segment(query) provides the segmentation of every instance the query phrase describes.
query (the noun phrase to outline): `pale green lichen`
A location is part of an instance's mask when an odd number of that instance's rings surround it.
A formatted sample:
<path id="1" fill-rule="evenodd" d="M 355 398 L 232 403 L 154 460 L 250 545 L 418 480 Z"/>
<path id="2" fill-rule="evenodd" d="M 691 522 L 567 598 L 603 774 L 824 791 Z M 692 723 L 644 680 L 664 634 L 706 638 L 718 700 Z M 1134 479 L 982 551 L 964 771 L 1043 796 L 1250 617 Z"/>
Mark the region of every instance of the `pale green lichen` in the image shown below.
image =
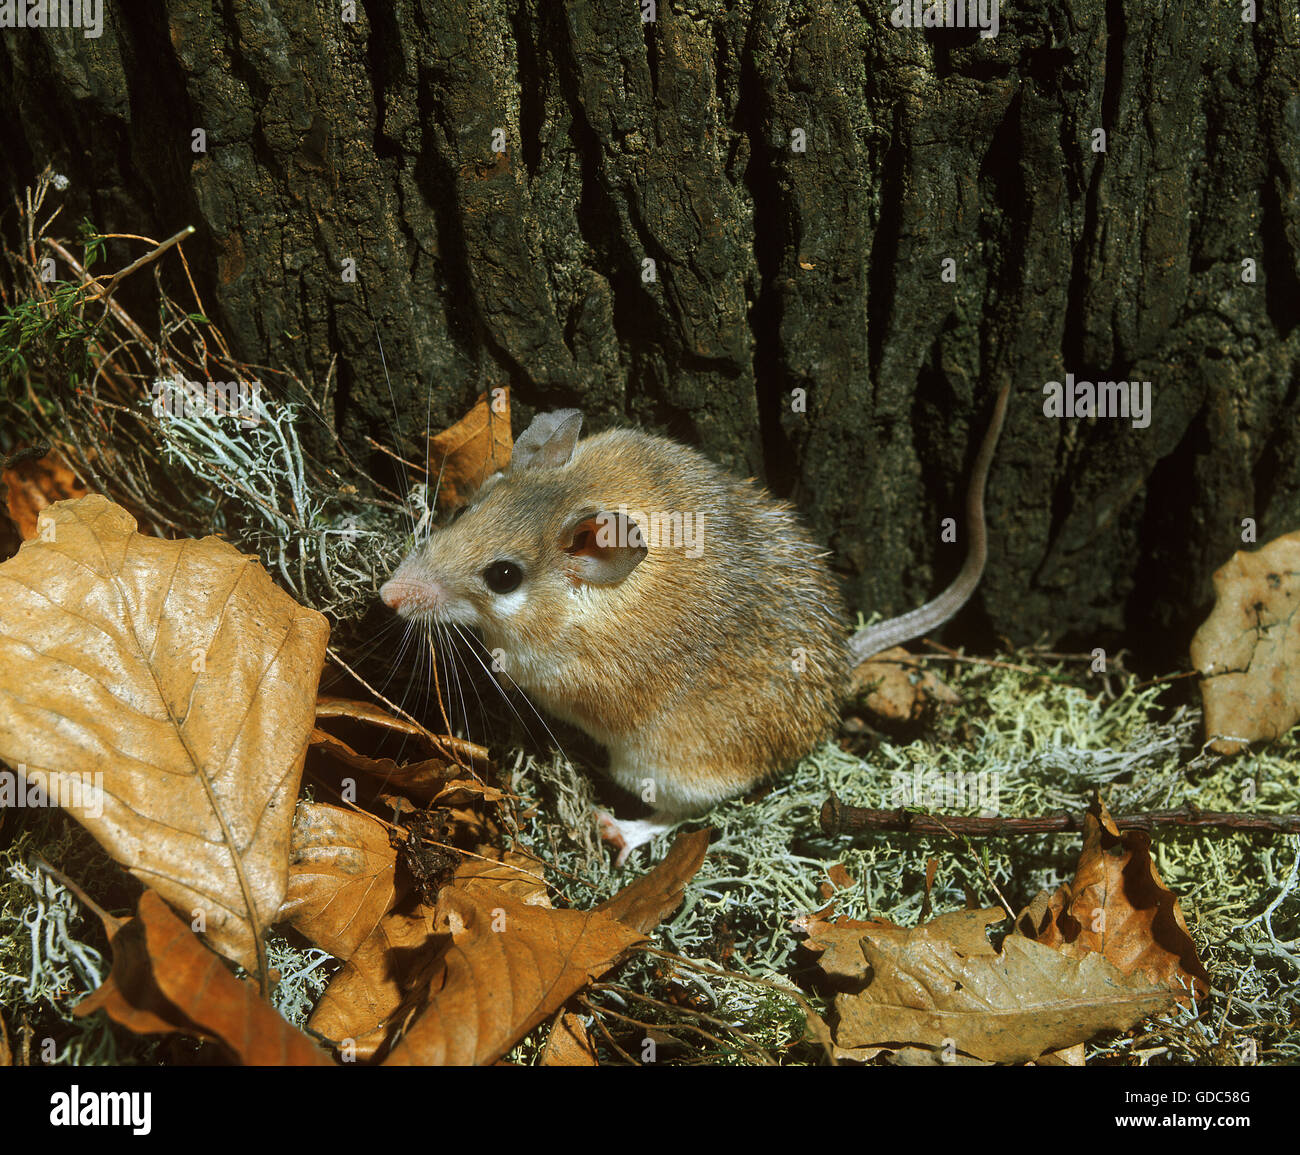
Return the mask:
<path id="1" fill-rule="evenodd" d="M 817 826 L 821 805 L 832 791 L 846 804 L 887 810 L 907 801 L 916 782 L 942 787 L 992 774 L 997 788 L 993 809 L 1003 817 L 1084 810 L 1096 787 L 1114 815 L 1191 805 L 1202 809 L 1294 813 L 1300 800 L 1295 734 L 1242 758 L 1224 759 L 1200 751 L 1198 711 L 1164 706 L 1165 687 L 1125 685 L 1114 697 L 1068 680 L 1060 670 L 1028 673 L 971 665 L 954 670 L 950 680 L 964 701 L 926 737 L 900 744 L 882 740 L 863 760 L 827 744 L 761 797 L 720 805 L 704 819 L 717 833 L 703 867 L 688 886 L 683 906 L 654 936 L 661 947 L 714 965 L 725 938 L 727 967 L 748 976 L 800 975 L 806 968 L 792 920 L 827 904 L 819 890 L 831 865 L 842 864 L 855 885 L 833 894 L 837 915 L 858 919 L 885 917 L 908 927 L 921 920 L 927 859 L 939 860 L 931 901 L 933 913 L 964 908 L 968 890 L 984 905 L 1000 905 L 999 892 L 1017 911 L 1037 893 L 1071 879 L 1082 841 L 1078 834 L 990 839 L 956 839 L 886 832 L 830 839 Z M 1166 827 L 1153 832 L 1153 860 L 1182 907 L 1195 943 L 1220 992 L 1213 1014 L 1195 1019 L 1181 1006 L 1150 1025 L 1136 1052 L 1133 1037 L 1098 1042 L 1091 1053 L 1128 1062 L 1209 1063 L 1294 1061 L 1300 1054 L 1300 896 L 1297 837 Z M 581 903 L 591 905 L 634 877 L 548 835 L 537 837 L 542 824 L 555 818 L 543 809 L 522 835 L 548 856 L 561 846 L 556 865 L 599 888 Z M 727 986 L 680 970 L 673 979 L 700 992 L 714 1015 L 744 1021 L 746 1011 Z M 558 774 L 554 763 L 541 776 L 536 762 L 523 761 L 515 777 L 516 789 Z M 621 979 L 639 990 L 655 990 L 654 967 L 634 966 Z M 634 862 L 637 873 L 666 852 L 667 837 Z M 940 805 L 935 813 L 980 814 L 978 796 L 964 806 Z"/>

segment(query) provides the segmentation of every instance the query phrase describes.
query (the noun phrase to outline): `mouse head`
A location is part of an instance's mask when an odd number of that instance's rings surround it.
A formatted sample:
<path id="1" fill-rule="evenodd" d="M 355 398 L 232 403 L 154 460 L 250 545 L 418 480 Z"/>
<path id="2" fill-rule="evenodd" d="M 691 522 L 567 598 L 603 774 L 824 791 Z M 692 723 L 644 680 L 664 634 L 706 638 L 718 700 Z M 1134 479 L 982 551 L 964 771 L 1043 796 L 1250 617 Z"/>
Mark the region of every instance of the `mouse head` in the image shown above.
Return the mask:
<path id="1" fill-rule="evenodd" d="M 639 527 L 624 514 L 606 507 L 593 487 L 579 441 L 582 414 L 575 409 L 539 414 L 515 442 L 508 471 L 491 476 L 446 527 L 436 531 L 407 556 L 379 592 L 383 601 L 403 618 L 474 627 L 489 645 L 522 640 L 541 646 L 557 641 L 574 614 L 590 610 L 626 581 L 648 553 Z"/>

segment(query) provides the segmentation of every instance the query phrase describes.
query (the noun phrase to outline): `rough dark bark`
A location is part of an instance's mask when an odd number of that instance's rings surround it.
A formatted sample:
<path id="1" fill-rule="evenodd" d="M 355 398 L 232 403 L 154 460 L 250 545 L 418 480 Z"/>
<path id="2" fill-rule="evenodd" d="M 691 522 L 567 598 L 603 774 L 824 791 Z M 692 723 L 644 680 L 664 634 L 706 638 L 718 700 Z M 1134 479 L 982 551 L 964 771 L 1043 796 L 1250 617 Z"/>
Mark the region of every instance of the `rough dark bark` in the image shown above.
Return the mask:
<path id="1" fill-rule="evenodd" d="M 1003 11 L 999 36 L 892 29 L 888 3 L 794 0 L 664 2 L 646 24 L 634 0 L 400 0 L 362 4 L 348 24 L 333 1 L 106 3 L 104 36 L 14 30 L 0 34 L 0 183 L 20 190 L 48 160 L 72 179 L 85 213 L 104 230 L 167 235 L 192 222 L 200 234 L 186 245 L 215 317 L 246 361 L 286 365 L 313 383 L 339 355 L 339 427 L 361 454 L 366 434 L 403 438 L 411 455 L 428 407 L 435 427 L 456 418 L 484 387 L 511 384 L 524 419 L 536 408 L 580 404 L 592 428 L 628 419 L 684 438 L 796 500 L 831 547 L 853 605 L 895 613 L 917 602 L 955 571 L 961 559 L 937 542 L 936 517 L 959 512 L 964 477 L 998 382 L 1010 376 L 1016 393 L 990 488 L 991 565 L 981 596 L 989 624 L 1014 639 L 1066 636 L 1099 645 L 1121 633 L 1150 660 L 1177 660 L 1210 595 L 1209 574 L 1239 546 L 1241 518 L 1256 517 L 1262 540 L 1300 526 L 1300 95 L 1300 42 L 1268 3 L 1246 24 L 1237 5 L 1145 0 L 1053 0 Z M 1151 379 L 1155 397 L 1153 424 L 1046 420 L 1040 389 L 1069 371 L 1086 378 Z M 207 154 L 190 152 L 192 129 L 207 131 Z M 1241 282 L 1244 258 L 1259 263 L 1257 283 Z M 358 261 L 359 283 L 340 278 L 345 258 Z M 807 390 L 807 413 L 791 411 L 793 389 Z M 1107 130 L 1107 152 L 1091 151 L 1095 128 Z M 957 261 L 956 283 L 939 279 L 947 257 Z"/>

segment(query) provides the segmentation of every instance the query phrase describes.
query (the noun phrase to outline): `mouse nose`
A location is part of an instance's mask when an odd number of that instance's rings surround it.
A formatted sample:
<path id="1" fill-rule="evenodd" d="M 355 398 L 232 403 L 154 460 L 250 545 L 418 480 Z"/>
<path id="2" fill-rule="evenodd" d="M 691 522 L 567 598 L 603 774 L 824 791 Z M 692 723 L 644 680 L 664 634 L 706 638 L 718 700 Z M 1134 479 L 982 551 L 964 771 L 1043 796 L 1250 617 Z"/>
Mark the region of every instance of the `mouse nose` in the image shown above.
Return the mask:
<path id="1" fill-rule="evenodd" d="M 379 590 L 381 600 L 391 609 L 399 613 L 416 613 L 435 609 L 440 600 L 445 600 L 444 590 L 434 581 L 414 581 L 408 578 L 393 578 L 386 582 Z"/>

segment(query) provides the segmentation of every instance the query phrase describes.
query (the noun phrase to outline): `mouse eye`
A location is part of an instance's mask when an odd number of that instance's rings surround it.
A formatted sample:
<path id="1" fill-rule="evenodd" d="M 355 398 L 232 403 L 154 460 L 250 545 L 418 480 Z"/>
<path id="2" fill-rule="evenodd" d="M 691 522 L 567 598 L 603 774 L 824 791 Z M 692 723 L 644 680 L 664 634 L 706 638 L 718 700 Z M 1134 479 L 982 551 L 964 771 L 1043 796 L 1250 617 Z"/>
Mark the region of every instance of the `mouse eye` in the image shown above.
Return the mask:
<path id="1" fill-rule="evenodd" d="M 494 592 L 500 594 L 505 594 L 517 589 L 523 580 L 524 574 L 522 567 L 512 561 L 498 560 L 489 565 L 483 572 L 483 578 L 490 589 Z"/>

